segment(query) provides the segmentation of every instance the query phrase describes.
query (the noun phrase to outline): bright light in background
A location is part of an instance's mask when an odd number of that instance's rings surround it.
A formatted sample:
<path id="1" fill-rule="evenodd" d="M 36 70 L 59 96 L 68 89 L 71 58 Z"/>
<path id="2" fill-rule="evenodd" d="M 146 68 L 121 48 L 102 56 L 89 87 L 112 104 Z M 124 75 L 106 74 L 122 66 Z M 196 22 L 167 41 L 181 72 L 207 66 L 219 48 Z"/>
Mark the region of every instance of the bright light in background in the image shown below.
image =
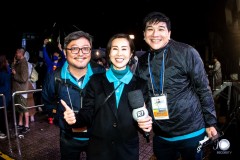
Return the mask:
<path id="1" fill-rule="evenodd" d="M 92 58 L 94 59 L 98 59 L 104 56 L 101 50 L 99 49 L 96 49 L 92 50 Z"/>
<path id="2" fill-rule="evenodd" d="M 101 56 L 100 55 L 99 51 L 97 50 L 95 54 L 96 54 L 97 57 Z"/>
<path id="3" fill-rule="evenodd" d="M 135 36 L 133 35 L 129 35 L 129 36 L 131 39 L 135 39 Z"/>

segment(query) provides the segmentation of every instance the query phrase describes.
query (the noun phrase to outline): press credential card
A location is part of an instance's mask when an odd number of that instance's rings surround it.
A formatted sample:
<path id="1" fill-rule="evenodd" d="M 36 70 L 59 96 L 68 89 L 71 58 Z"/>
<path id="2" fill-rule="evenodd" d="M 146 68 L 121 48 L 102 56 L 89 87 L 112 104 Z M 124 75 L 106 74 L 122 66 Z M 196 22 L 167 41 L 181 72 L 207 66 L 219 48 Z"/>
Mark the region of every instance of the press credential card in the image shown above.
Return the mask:
<path id="1" fill-rule="evenodd" d="M 152 107 L 154 117 L 156 120 L 160 120 L 169 119 L 169 115 L 168 111 L 167 100 L 166 95 L 162 95 L 155 97 L 151 97 Z"/>

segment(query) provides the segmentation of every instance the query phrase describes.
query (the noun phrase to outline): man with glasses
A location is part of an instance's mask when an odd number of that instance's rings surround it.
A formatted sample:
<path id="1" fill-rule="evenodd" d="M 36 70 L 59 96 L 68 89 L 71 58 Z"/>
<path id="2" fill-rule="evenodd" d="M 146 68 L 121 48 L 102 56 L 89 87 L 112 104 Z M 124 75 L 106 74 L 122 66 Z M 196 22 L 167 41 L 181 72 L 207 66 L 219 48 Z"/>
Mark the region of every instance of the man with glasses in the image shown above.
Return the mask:
<path id="1" fill-rule="evenodd" d="M 81 31 L 77 31 L 71 33 L 65 37 L 64 42 L 64 53 L 66 57 L 66 61 L 61 69 L 56 70 L 47 74 L 44 80 L 42 94 L 43 102 L 46 107 L 46 111 L 51 115 L 53 110 L 57 110 L 56 111 L 54 118 L 58 122 L 57 124 L 60 129 L 60 145 L 61 159 L 64 160 L 68 159 L 75 160 L 79 160 L 81 152 L 86 151 L 88 143 L 89 137 L 89 130 L 88 126 L 81 128 L 68 128 L 64 119 L 63 113 L 65 110 L 59 101 L 62 98 L 71 108 L 76 114 L 81 106 L 83 97 L 85 93 L 85 87 L 89 80 L 92 75 L 96 73 L 101 73 L 105 72 L 105 68 L 91 60 L 92 37 L 88 33 Z"/>

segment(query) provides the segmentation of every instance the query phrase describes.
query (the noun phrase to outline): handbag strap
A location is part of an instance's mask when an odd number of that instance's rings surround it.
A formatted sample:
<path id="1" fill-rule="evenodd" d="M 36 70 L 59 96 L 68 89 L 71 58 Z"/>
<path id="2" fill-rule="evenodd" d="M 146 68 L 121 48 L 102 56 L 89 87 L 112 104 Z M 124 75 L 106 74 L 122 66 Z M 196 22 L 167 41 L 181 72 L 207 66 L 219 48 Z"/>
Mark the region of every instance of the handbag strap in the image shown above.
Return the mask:
<path id="1" fill-rule="evenodd" d="M 104 105 L 107 101 L 112 95 L 120 86 L 123 82 L 121 82 L 110 94 L 106 97 L 104 101 L 101 105 Z"/>
<path id="2" fill-rule="evenodd" d="M 112 95 L 120 86 L 123 82 L 121 82 L 109 95 L 105 98 L 103 103 L 100 105 L 103 106 Z M 100 111 L 101 107 L 99 107 L 96 111 L 94 115 L 96 116 L 99 111 Z"/>

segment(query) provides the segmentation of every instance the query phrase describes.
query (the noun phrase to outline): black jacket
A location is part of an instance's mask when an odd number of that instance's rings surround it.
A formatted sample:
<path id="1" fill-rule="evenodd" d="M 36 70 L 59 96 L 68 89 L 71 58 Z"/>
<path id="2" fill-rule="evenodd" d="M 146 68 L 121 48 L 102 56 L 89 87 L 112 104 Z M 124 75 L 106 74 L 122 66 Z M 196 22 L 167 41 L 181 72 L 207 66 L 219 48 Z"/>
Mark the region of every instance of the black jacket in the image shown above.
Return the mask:
<path id="1" fill-rule="evenodd" d="M 137 122 L 133 119 L 131 106 L 129 105 L 128 96 L 128 92 L 139 89 L 141 89 L 143 93 L 145 102 L 149 101 L 148 100 L 148 95 L 147 82 L 144 80 L 134 76 L 129 83 L 124 85 L 124 87 L 117 109 L 115 94 L 114 94 L 103 104 L 104 101 L 110 94 L 114 89 L 114 85 L 108 81 L 105 74 L 94 74 L 86 87 L 86 93 L 83 102 L 83 106 L 79 112 L 77 118 L 77 126 L 86 126 L 84 125 L 92 126 L 92 134 L 90 139 L 88 157 L 89 159 L 108 160 L 120 160 L 125 159 L 138 160 L 139 150 L 139 142 L 138 131 L 140 131 Z"/>
<path id="2" fill-rule="evenodd" d="M 159 82 L 160 80 L 160 70 L 162 66 L 163 54 L 164 50 L 166 51 L 165 64 L 164 87 L 164 93 L 167 94 L 167 100 L 169 112 L 169 116 L 170 116 L 168 120 L 158 120 L 154 122 L 153 126 L 153 130 L 156 135 L 167 137 L 171 137 L 183 135 L 196 131 L 205 127 L 213 126 L 217 123 L 213 97 L 211 90 L 209 86 L 209 82 L 204 66 L 203 62 L 198 52 L 192 47 L 186 44 L 170 40 L 167 46 L 157 51 L 145 53 L 141 58 L 140 56 L 136 74 L 144 79 L 148 80 L 148 84 L 150 89 L 150 95 L 153 96 L 151 81 L 150 80 L 148 58 L 149 53 L 150 53 L 150 60 L 151 70 L 157 87 L 159 90 L 160 86 Z"/>

